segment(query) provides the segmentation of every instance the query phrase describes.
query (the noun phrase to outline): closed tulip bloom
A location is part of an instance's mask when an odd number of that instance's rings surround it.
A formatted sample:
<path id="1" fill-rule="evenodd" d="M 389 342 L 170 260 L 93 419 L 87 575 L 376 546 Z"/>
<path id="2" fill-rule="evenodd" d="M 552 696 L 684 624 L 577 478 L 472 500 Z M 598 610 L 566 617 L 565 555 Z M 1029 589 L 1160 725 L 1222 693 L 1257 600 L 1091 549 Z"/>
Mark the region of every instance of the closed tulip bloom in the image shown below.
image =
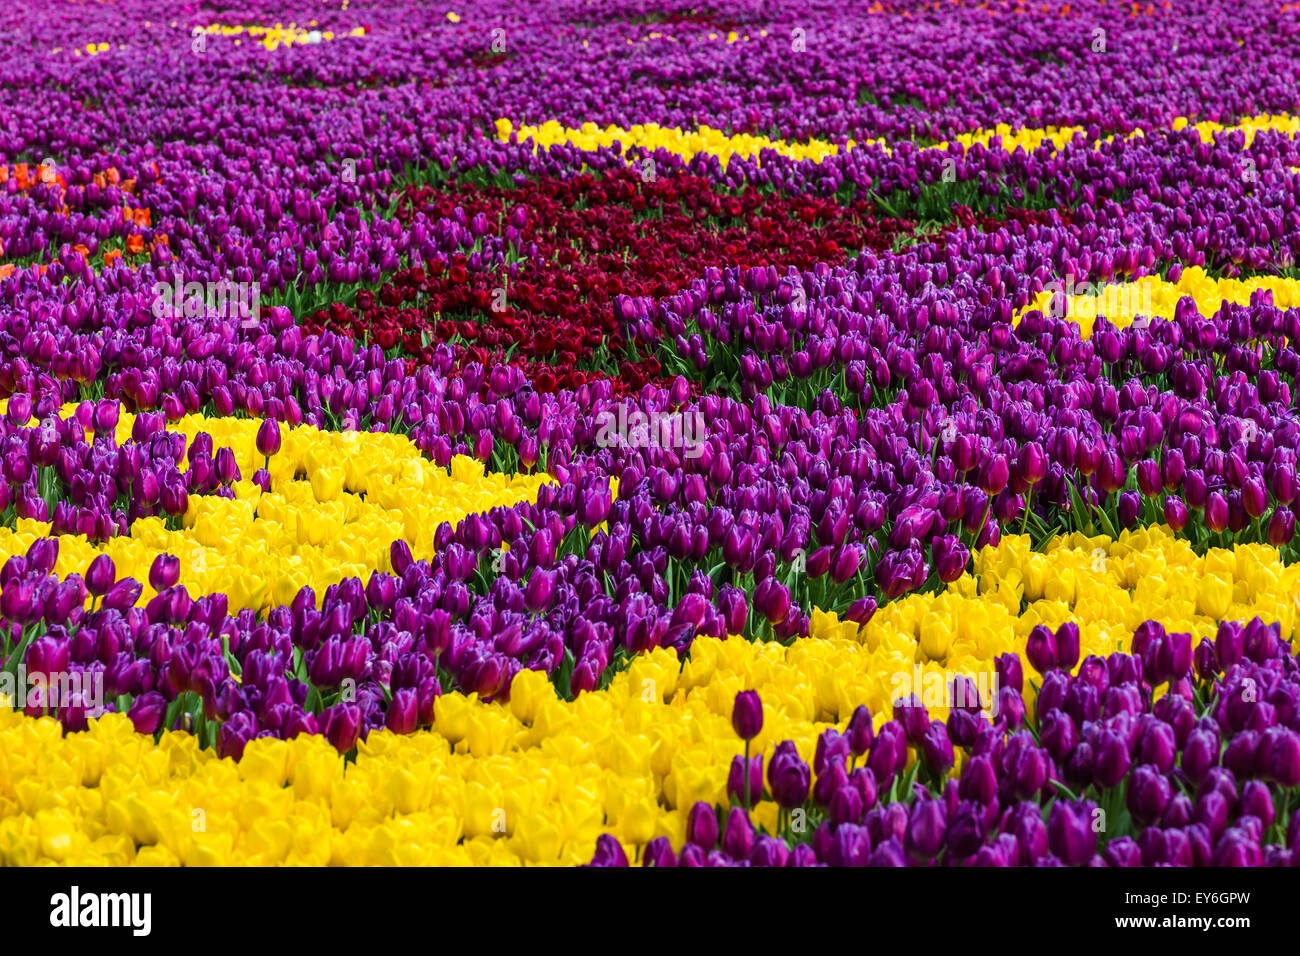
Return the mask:
<path id="1" fill-rule="evenodd" d="M 607 489 L 603 492 L 589 491 L 579 498 L 579 519 L 586 528 L 594 528 L 605 522 L 609 514 L 611 505 L 611 497 Z"/>
<path id="2" fill-rule="evenodd" d="M 1249 477 L 1242 486 L 1242 504 L 1248 516 L 1252 519 L 1261 517 L 1268 510 L 1270 499 L 1269 493 L 1261 477 Z"/>
<path id="3" fill-rule="evenodd" d="M 354 703 L 340 703 L 325 709 L 322 715 L 324 735 L 339 753 L 347 753 L 355 747 L 359 738 L 361 715 L 360 708 Z"/>
<path id="4" fill-rule="evenodd" d="M 118 610 L 124 612 L 136 604 L 143 590 L 143 586 L 130 578 L 117 580 L 103 596 L 103 607 L 110 609 Z M 5 616 L 11 617 L 6 611 Z"/>
<path id="5" fill-rule="evenodd" d="M 1200 680 L 1205 682 L 1212 681 L 1218 674 L 1218 667 L 1216 658 L 1214 642 L 1207 638 L 1202 638 L 1193 652 L 1193 660 L 1195 673 Z"/>
<path id="6" fill-rule="evenodd" d="M 1210 493 L 1206 501 L 1204 519 L 1206 527 L 1214 533 L 1220 533 L 1227 528 L 1229 519 L 1228 501 L 1220 492 L 1216 491 Z"/>
<path id="7" fill-rule="evenodd" d="M 737 693 L 733 704 L 732 723 L 733 729 L 742 740 L 750 741 L 761 732 L 763 724 L 763 712 L 761 699 L 756 691 L 742 691 Z"/>
<path id="8" fill-rule="evenodd" d="M 773 798 L 783 809 L 791 810 L 803 805 L 807 800 L 811 784 L 811 770 L 807 763 L 800 757 L 792 742 L 784 741 L 778 744 L 774 754 L 768 765 L 768 786 Z"/>
<path id="9" fill-rule="evenodd" d="M 937 776 L 946 773 L 955 763 L 954 748 L 948 736 L 946 725 L 937 720 L 932 722 L 921 741 L 920 748 L 922 758 L 927 768 Z"/>
<path id="10" fill-rule="evenodd" d="M 782 839 L 765 835 L 758 835 L 755 840 L 748 859 L 753 866 L 766 868 L 783 867 L 790 865 L 791 855 L 791 850 Z"/>
<path id="11" fill-rule="evenodd" d="M 1162 773 L 1167 773 L 1173 767 L 1177 751 L 1174 729 L 1168 723 L 1156 722 L 1149 726 L 1142 738 L 1140 746 L 1140 759 L 1145 763 L 1153 765 Z"/>
<path id="12" fill-rule="evenodd" d="M 1279 507 L 1270 518 L 1267 529 L 1268 541 L 1276 547 L 1281 547 L 1290 543 L 1295 534 L 1295 515 L 1290 507 Z"/>
<path id="13" fill-rule="evenodd" d="M 849 774 L 849 783 L 857 790 L 862 801 L 863 810 L 869 810 L 877 805 L 878 795 L 878 787 L 874 773 L 867 767 L 858 767 Z"/>
<path id="14" fill-rule="evenodd" d="M 1193 783 L 1198 784 L 1204 780 L 1210 769 L 1218 763 L 1220 748 L 1219 736 L 1205 729 L 1194 729 L 1188 736 L 1181 758 L 1182 770 Z"/>
<path id="15" fill-rule="evenodd" d="M 722 850 L 729 856 L 736 860 L 747 859 L 753 846 L 754 830 L 747 813 L 743 808 L 733 806 L 728 813 L 722 836 Z"/>
<path id="16" fill-rule="evenodd" d="M 1173 794 L 1160 818 L 1160 826 L 1167 828 L 1185 828 L 1192 820 L 1194 807 L 1191 800 L 1187 795 L 1180 792 Z"/>
<path id="17" fill-rule="evenodd" d="M 936 539 L 932 547 L 935 571 L 943 583 L 952 583 L 963 575 L 970 560 L 969 549 L 954 535 L 946 535 Z"/>
<path id="18" fill-rule="evenodd" d="M 113 560 L 106 554 L 99 554 L 91 562 L 86 572 L 85 583 L 87 591 L 96 597 L 100 597 L 104 595 L 116 580 L 116 570 Z"/>
<path id="19" fill-rule="evenodd" d="M 550 608 L 554 600 L 555 592 L 555 577 L 554 572 L 544 569 L 537 569 L 531 575 L 525 589 L 525 607 L 532 613 L 544 612 Z"/>
<path id="20" fill-rule="evenodd" d="M 1091 744 L 1085 741 L 1080 741 L 1067 757 L 1064 763 L 1064 773 L 1066 781 L 1074 788 L 1082 788 L 1092 783 L 1095 765 L 1095 757 Z"/>
<path id="21" fill-rule="evenodd" d="M 654 839 L 647 843 L 642 853 L 642 865 L 646 867 L 665 868 L 677 867 L 677 856 L 674 852 L 668 838 L 662 836 Z"/>
<path id="22" fill-rule="evenodd" d="M 1033 485 L 1043 480 L 1047 473 L 1047 458 L 1041 445 L 1035 441 L 1029 441 L 1021 447 L 1018 462 L 1018 469 L 1020 477 L 1026 485 Z"/>
<path id="23" fill-rule="evenodd" d="M 412 563 L 413 559 L 409 544 L 402 539 L 398 539 L 390 545 L 390 564 L 395 575 L 403 576 Z"/>
<path id="24" fill-rule="evenodd" d="M 1134 819 L 1146 826 L 1158 820 L 1171 799 L 1171 788 L 1167 777 L 1156 768 L 1145 764 L 1136 768 L 1129 778 L 1127 794 L 1127 806 Z"/>
<path id="25" fill-rule="evenodd" d="M 1225 833 L 1215 847 L 1211 863 L 1214 867 L 1242 867 L 1259 866 L 1262 861 L 1262 854 L 1258 840 L 1241 828 L 1236 827 Z"/>
<path id="26" fill-rule="evenodd" d="M 980 470 L 979 481 L 980 488 L 990 497 L 998 495 L 1006 486 L 1010 476 L 1010 469 L 1006 457 L 998 454 L 987 460 L 985 464 Z"/>
<path id="27" fill-rule="evenodd" d="M 904 867 L 908 866 L 906 852 L 897 837 L 892 837 L 874 848 L 868 860 L 866 865 L 873 868 L 892 867 Z"/>
<path id="28" fill-rule="evenodd" d="M 849 545 L 839 550 L 836 554 L 831 566 L 830 574 L 833 581 L 838 584 L 842 584 L 857 574 L 862 556 L 861 548 L 857 545 Z"/>
<path id="29" fill-rule="evenodd" d="M 1226 827 L 1231 809 L 1226 799 L 1218 791 L 1212 790 L 1207 792 L 1200 794 L 1195 802 L 1193 816 L 1195 821 L 1205 825 L 1209 830 L 1213 838 L 1217 839 Z"/>
<path id="30" fill-rule="evenodd" d="M 159 593 L 178 584 L 180 573 L 180 562 L 178 558 L 169 554 L 159 554 L 152 562 L 149 573 L 150 586 Z"/>
<path id="31" fill-rule="evenodd" d="M 827 728 L 817 739 L 814 756 L 813 767 L 814 772 L 819 778 L 833 767 L 846 767 L 848 757 L 850 753 L 849 741 L 846 735 L 840 733 L 833 728 Z"/>
<path id="32" fill-rule="evenodd" d="M 1019 655 L 1012 653 L 1005 653 L 993 659 L 999 687 L 1012 689 L 1017 693 L 1023 693 L 1023 673 L 1021 661 Z"/>
<path id="33" fill-rule="evenodd" d="M 728 635 L 742 635 L 746 625 L 748 610 L 744 592 L 740 589 L 731 587 L 723 587 L 719 591 L 716 601 L 719 611 L 722 615 Z"/>
<path id="34" fill-rule="evenodd" d="M 1047 782 L 1049 771 L 1049 765 L 1045 751 L 1031 745 L 1021 750 L 1006 770 L 1010 779 L 1011 787 L 1015 795 L 1021 799 L 1029 799 L 1037 794 Z"/>
<path id="35" fill-rule="evenodd" d="M 167 703 L 162 694 L 152 691 L 139 695 L 133 700 L 127 714 L 137 733 L 146 734 L 153 734 L 160 728 L 166 711 Z"/>
<path id="36" fill-rule="evenodd" d="M 1276 736 L 1264 758 L 1267 775 L 1280 785 L 1289 788 L 1300 785 L 1300 734 L 1286 728 Z"/>
<path id="37" fill-rule="evenodd" d="M 1080 648 L 1080 635 L 1078 625 L 1071 620 L 1062 624 L 1055 633 L 1056 655 L 1056 666 L 1067 671 L 1072 671 L 1079 660 Z"/>
<path id="38" fill-rule="evenodd" d="M 879 729 L 871 746 L 867 763 L 882 786 L 887 786 L 895 774 L 906 765 L 907 742 L 901 725 L 896 721 L 889 721 Z"/>
<path id="39" fill-rule="evenodd" d="M 857 824 L 861 819 L 864 808 L 861 794 L 855 786 L 844 786 L 835 791 L 829 802 L 828 815 L 832 823 L 838 826 L 848 824 Z"/>
<path id="40" fill-rule="evenodd" d="M 757 755 L 747 760 L 742 755 L 735 755 L 731 763 L 728 776 L 727 789 L 728 795 L 733 804 L 744 806 L 752 806 L 760 799 L 762 792 L 763 760 L 761 755 Z M 748 769 L 748 779 L 745 772 L 746 765 Z"/>
<path id="41" fill-rule="evenodd" d="M 1165 522 L 1176 532 L 1180 531 L 1186 526 L 1188 519 L 1188 512 L 1186 504 L 1179 497 L 1171 495 L 1164 500 L 1163 511 Z"/>
<path id="42" fill-rule="evenodd" d="M 693 844 L 688 844 L 683 847 L 678 859 L 677 864 L 678 868 L 690 868 L 703 867 L 707 866 L 707 857 L 704 851 Z"/>
<path id="43" fill-rule="evenodd" d="M 1275 815 L 1275 811 L 1272 793 L 1266 784 L 1258 780 L 1250 780 L 1243 785 L 1241 794 L 1240 809 L 1241 814 L 1255 817 L 1260 820 L 1265 830 L 1272 825 Z"/>
<path id="44" fill-rule="evenodd" d="M 1103 852 L 1104 858 L 1109 865 L 1116 867 L 1138 867 L 1143 865 L 1141 849 L 1131 837 L 1124 836 L 1108 841 Z"/>
<path id="45" fill-rule="evenodd" d="M 687 841 L 707 851 L 712 849 L 717 845 L 719 830 L 717 815 L 712 805 L 703 801 L 697 801 L 691 808 L 687 819 L 686 837 Z"/>
<path id="46" fill-rule="evenodd" d="M 281 436 L 278 422 L 273 419 L 265 419 L 259 427 L 256 437 L 256 446 L 260 454 L 268 458 L 278 453 L 281 448 Z"/>
<path id="47" fill-rule="evenodd" d="M 1073 719 L 1062 710 L 1053 710 L 1044 715 L 1040 721 L 1040 740 L 1043 746 L 1058 764 L 1063 764 L 1078 742 L 1077 730 Z"/>
<path id="48" fill-rule="evenodd" d="M 419 702 L 416 690 L 408 687 L 395 690 L 388 708 L 384 724 L 391 732 L 404 734 L 413 733 L 419 726 Z"/>
<path id="49" fill-rule="evenodd" d="M 1026 654 L 1031 665 L 1041 674 L 1045 674 L 1056 666 L 1057 658 L 1057 648 L 1055 635 L 1046 627 L 1042 625 L 1037 625 L 1031 631 L 1027 639 Z"/>
<path id="50" fill-rule="evenodd" d="M 873 722 L 869 709 L 864 705 L 858 705 L 851 715 L 846 734 L 848 738 L 850 749 L 855 757 L 860 757 L 868 752 L 874 739 L 874 729 Z"/>
<path id="51" fill-rule="evenodd" d="M 908 821 L 905 839 L 905 847 L 911 855 L 924 859 L 929 859 L 936 855 L 944 844 L 947 826 L 946 811 L 944 803 L 939 799 L 919 799 L 913 806 Z"/>
<path id="52" fill-rule="evenodd" d="M 1095 746 L 1094 782 L 1099 789 L 1105 789 L 1116 786 L 1122 781 L 1129 771 L 1131 764 L 1128 741 L 1113 730 L 1108 729 L 1102 731 Z"/>
<path id="53" fill-rule="evenodd" d="M 59 551 L 59 542 L 54 538 L 38 538 L 32 543 L 27 552 L 27 558 L 31 569 L 46 575 L 53 573 Z"/>
<path id="54" fill-rule="evenodd" d="M 999 725 L 1012 729 L 1019 727 L 1024 721 L 1026 711 L 1024 701 L 1020 693 L 1010 687 L 1002 687 L 999 691 L 997 699 L 997 721 Z"/>
<path id="55" fill-rule="evenodd" d="M 826 832 L 824 858 L 830 865 L 838 867 L 863 867 L 869 865 L 872 843 L 866 828 L 847 821 L 836 826 L 833 834 Z"/>
<path id="56" fill-rule="evenodd" d="M 918 746 L 931 724 L 931 720 L 927 710 L 917 695 L 913 694 L 908 697 L 896 701 L 894 705 L 894 716 L 906 736 L 907 742 Z"/>
<path id="57" fill-rule="evenodd" d="M 755 589 L 753 599 L 754 608 L 774 625 L 784 622 L 790 613 L 791 599 L 788 589 L 773 578 L 765 578 Z"/>
<path id="58" fill-rule="evenodd" d="M 597 839 L 595 851 L 592 861 L 588 865 L 592 867 L 625 867 L 629 866 L 626 853 L 616 837 L 607 833 L 602 833 Z"/>
<path id="59" fill-rule="evenodd" d="M 1059 800 L 1052 806 L 1047 825 L 1048 843 L 1052 853 L 1066 866 L 1082 866 L 1088 863 L 1096 852 L 1097 834 L 1093 827 L 1093 815 L 1094 805 L 1087 801 L 1069 801 Z"/>
<path id="60" fill-rule="evenodd" d="M 1120 524 L 1126 528 L 1132 528 L 1137 525 L 1141 514 L 1142 500 L 1141 495 L 1136 491 L 1124 491 L 1120 493 L 1117 507 L 1117 514 Z"/>
<path id="61" fill-rule="evenodd" d="M 223 484 L 229 484 L 239 479 L 240 473 L 234 453 L 230 448 L 224 447 L 217 450 L 213 460 L 213 467 L 219 481 Z"/>
<path id="62" fill-rule="evenodd" d="M 965 764 L 959 785 L 959 794 L 962 799 L 974 801 L 987 806 L 996 796 L 998 783 L 996 771 L 992 758 L 988 755 L 982 754 L 970 758 Z"/>

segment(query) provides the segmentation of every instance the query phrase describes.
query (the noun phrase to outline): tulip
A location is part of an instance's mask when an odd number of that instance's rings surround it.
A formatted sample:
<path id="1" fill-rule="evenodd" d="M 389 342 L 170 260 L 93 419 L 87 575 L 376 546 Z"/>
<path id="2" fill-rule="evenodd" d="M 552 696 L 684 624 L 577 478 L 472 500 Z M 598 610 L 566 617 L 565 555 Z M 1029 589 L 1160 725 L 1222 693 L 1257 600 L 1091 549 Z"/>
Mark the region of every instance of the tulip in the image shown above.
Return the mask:
<path id="1" fill-rule="evenodd" d="M 754 831 L 746 810 L 740 807 L 732 807 L 728 813 L 722 837 L 722 850 L 733 859 L 740 860 L 748 858 L 753 845 Z"/>
<path id="2" fill-rule="evenodd" d="M 783 810 L 789 811 L 802 806 L 807 801 L 811 782 L 811 771 L 806 762 L 804 762 L 791 742 L 785 741 L 777 745 L 776 750 L 768 765 L 768 786 L 773 798 Z"/>
<path id="3" fill-rule="evenodd" d="M 938 720 L 932 722 L 922 739 L 920 746 L 922 758 L 928 770 L 937 778 L 941 776 L 954 765 L 955 759 L 953 745 L 949 739 L 946 726 Z"/>
<path id="4" fill-rule="evenodd" d="M 155 692 L 149 692 L 138 696 L 133 700 L 128 712 L 128 716 L 137 732 L 143 734 L 153 734 L 161 727 L 166 709 L 166 701 L 162 694 Z"/>
<path id="5" fill-rule="evenodd" d="M 1101 732 L 1095 746 L 1096 754 L 1094 769 L 1094 783 L 1100 789 L 1107 789 L 1118 785 L 1128 773 L 1131 763 L 1127 741 L 1114 730 L 1106 729 Z"/>
<path id="6" fill-rule="evenodd" d="M 1141 765 L 1134 770 L 1129 779 L 1127 797 L 1127 806 L 1134 819 L 1143 824 L 1148 825 L 1158 820 L 1168 804 L 1172 795 L 1168 778 L 1158 770 L 1148 765 Z"/>
<path id="7" fill-rule="evenodd" d="M 1300 734 L 1288 729 L 1282 731 L 1272 742 L 1264 758 L 1265 773 L 1283 787 L 1288 788 L 1300 786 Z"/>
<path id="8" fill-rule="evenodd" d="M 179 559 L 169 554 L 159 554 L 152 562 L 149 573 L 149 581 L 152 588 L 157 592 L 162 592 L 176 585 L 179 580 L 180 568 Z"/>
<path id="9" fill-rule="evenodd" d="M 717 844 L 719 833 L 718 819 L 714 808 L 706 802 L 699 801 L 692 806 L 688 816 L 686 832 L 687 841 L 706 851 L 713 849 Z"/>
<path id="10" fill-rule="evenodd" d="M 358 706 L 352 703 L 339 703 L 326 708 L 322 713 L 323 733 L 330 743 L 340 753 L 346 754 L 356 746 L 360 733 L 361 712 Z"/>
<path id="11" fill-rule="evenodd" d="M 598 837 L 594 856 L 589 866 L 596 867 L 625 867 L 629 866 L 626 854 L 618 840 L 612 834 L 604 833 Z"/>
<path id="12" fill-rule="evenodd" d="M 742 691 L 737 693 L 733 704 L 732 725 L 738 736 L 747 743 L 757 736 L 761 731 L 763 724 L 762 704 L 758 693 L 754 691 Z"/>
<path id="13" fill-rule="evenodd" d="M 1043 625 L 1037 625 L 1031 631 L 1027 640 L 1026 653 L 1032 666 L 1041 674 L 1045 674 L 1056 666 L 1058 654 L 1055 635 Z"/>
<path id="14" fill-rule="evenodd" d="M 1058 801 L 1052 807 L 1047 824 L 1048 844 L 1052 853 L 1066 866 L 1082 866 L 1090 861 L 1096 851 L 1097 833 L 1093 826 L 1094 805 L 1087 801 Z"/>
<path id="15" fill-rule="evenodd" d="M 91 561 L 85 576 L 85 585 L 90 594 L 98 598 L 103 596 L 116 581 L 116 570 L 113 560 L 106 554 L 99 554 Z"/>
<path id="16" fill-rule="evenodd" d="M 256 446 L 259 453 L 268 459 L 279 452 L 281 448 L 281 436 L 278 422 L 273 419 L 266 419 L 260 424 L 256 437 Z"/>
<path id="17" fill-rule="evenodd" d="M 867 753 L 870 748 L 874 738 L 874 728 L 871 714 L 865 705 L 858 705 L 851 715 L 847 730 L 850 749 L 855 758 L 860 757 Z"/>
<path id="18" fill-rule="evenodd" d="M 1073 622 L 1066 622 L 1059 627 L 1054 635 L 1056 648 L 1056 666 L 1067 671 L 1072 671 L 1079 660 L 1080 646 L 1079 627 Z"/>
<path id="19" fill-rule="evenodd" d="M 394 692 L 385 719 L 385 726 L 394 733 L 406 734 L 413 733 L 419 725 L 419 709 L 417 691 L 412 688 L 400 688 Z"/>
<path id="20" fill-rule="evenodd" d="M 761 755 L 750 758 L 737 755 L 733 758 L 729 772 L 727 789 L 728 795 L 733 802 L 750 808 L 761 794 L 762 784 L 763 761 Z M 747 766 L 748 773 L 744 772 Z"/>
<path id="21" fill-rule="evenodd" d="M 914 804 L 908 820 L 905 841 L 906 850 L 917 858 L 928 859 L 936 855 L 943 845 L 946 833 L 946 810 L 942 801 L 935 799 L 921 799 Z"/>

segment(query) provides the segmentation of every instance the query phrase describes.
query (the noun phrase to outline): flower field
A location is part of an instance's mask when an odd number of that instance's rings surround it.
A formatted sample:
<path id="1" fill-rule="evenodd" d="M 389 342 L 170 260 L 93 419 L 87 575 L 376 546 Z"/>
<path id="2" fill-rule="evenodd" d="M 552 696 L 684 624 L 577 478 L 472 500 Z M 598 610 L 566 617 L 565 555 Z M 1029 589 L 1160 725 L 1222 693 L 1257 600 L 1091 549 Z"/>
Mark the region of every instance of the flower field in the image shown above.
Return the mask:
<path id="1" fill-rule="evenodd" d="M 384 0 L 170 4 L 156 0 L 0 4 L 0 496 L 0 864 L 23 866 L 1300 866 L 1300 411 L 1300 7 L 1290 3 L 977 0 L 734 0 L 479 0 L 449 7 Z"/>

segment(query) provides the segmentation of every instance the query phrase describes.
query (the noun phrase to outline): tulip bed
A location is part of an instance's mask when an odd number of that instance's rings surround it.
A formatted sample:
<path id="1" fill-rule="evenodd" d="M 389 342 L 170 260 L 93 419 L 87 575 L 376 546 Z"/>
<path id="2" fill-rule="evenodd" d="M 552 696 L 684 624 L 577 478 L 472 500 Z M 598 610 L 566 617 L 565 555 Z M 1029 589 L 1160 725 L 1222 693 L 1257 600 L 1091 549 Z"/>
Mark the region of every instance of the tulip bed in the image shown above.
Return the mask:
<path id="1" fill-rule="evenodd" d="M 1299 37 L 1288 5 L 966 2 L 799 0 L 791 4 L 549 0 L 529 10 L 498 0 L 445 10 L 384 0 L 306 7 L 251 0 L 176 13 L 155 0 L 0 10 L 0 80 L 44 95 L 9 98 L 0 139 L 0 698 L 0 864 L 1279 866 L 1300 862 L 1300 567 L 1297 561 L 1300 193 Z"/>

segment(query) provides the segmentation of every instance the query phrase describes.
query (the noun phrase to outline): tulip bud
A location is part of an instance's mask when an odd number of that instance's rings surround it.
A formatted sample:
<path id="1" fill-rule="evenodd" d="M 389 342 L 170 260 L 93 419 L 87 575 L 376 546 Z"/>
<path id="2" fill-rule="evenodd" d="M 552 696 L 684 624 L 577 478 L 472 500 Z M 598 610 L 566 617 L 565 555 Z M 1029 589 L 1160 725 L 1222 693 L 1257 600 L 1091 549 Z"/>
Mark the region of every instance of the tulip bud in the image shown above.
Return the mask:
<path id="1" fill-rule="evenodd" d="M 799 755 L 792 742 L 781 741 L 768 765 L 768 786 L 773 798 L 783 809 L 791 810 L 803 805 L 807 800 L 811 783 L 811 770 Z"/>
<path id="2" fill-rule="evenodd" d="M 874 737 L 874 731 L 872 717 L 866 705 L 858 705 L 851 716 L 847 730 L 847 734 L 851 751 L 857 758 L 868 752 Z"/>
<path id="3" fill-rule="evenodd" d="M 594 867 L 628 867 L 628 860 L 626 854 L 616 837 L 607 833 L 602 833 L 597 839 L 597 844 L 593 858 L 589 866 Z"/>
<path id="4" fill-rule="evenodd" d="M 87 590 L 96 597 L 101 597 L 106 593 L 116 580 L 116 572 L 113 560 L 106 554 L 99 554 L 92 561 L 87 570 L 85 577 L 85 582 Z"/>
<path id="5" fill-rule="evenodd" d="M 1045 674 L 1056 666 L 1057 660 L 1057 648 L 1055 635 L 1044 625 L 1036 625 L 1031 631 L 1027 639 L 1026 654 L 1032 666 L 1041 674 Z"/>
<path id="6" fill-rule="evenodd" d="M 756 691 L 741 691 L 736 694 L 733 706 L 732 722 L 733 728 L 739 737 L 748 742 L 758 735 L 763 725 L 763 713 L 761 699 Z"/>
<path id="7" fill-rule="evenodd" d="M 265 419 L 259 427 L 256 438 L 256 446 L 259 453 L 268 458 L 278 453 L 281 448 L 281 438 L 279 424 L 275 419 Z"/>
<path id="8" fill-rule="evenodd" d="M 179 580 L 180 572 L 180 562 L 178 558 L 169 554 L 159 554 L 152 563 L 149 573 L 150 586 L 157 592 L 161 592 L 175 586 Z"/>

